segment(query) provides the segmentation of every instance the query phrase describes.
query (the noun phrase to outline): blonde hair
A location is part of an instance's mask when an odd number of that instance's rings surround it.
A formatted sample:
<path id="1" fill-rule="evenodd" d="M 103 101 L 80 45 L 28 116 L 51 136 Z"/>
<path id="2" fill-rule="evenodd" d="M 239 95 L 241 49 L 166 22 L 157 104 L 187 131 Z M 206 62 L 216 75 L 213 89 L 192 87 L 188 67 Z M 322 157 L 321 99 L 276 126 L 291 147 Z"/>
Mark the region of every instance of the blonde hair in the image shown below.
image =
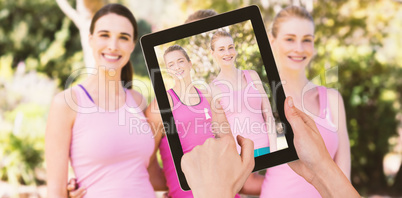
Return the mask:
<path id="1" fill-rule="evenodd" d="M 272 31 L 271 32 L 275 39 L 277 35 L 281 24 L 281 23 L 292 17 L 300 18 L 301 19 L 305 19 L 311 21 L 313 24 L 314 26 L 314 22 L 312 17 L 309 12 L 302 7 L 296 6 L 288 6 L 280 11 L 275 17 L 273 21 L 272 27 Z"/>
<path id="2" fill-rule="evenodd" d="M 185 23 L 187 23 L 195 21 L 209 17 L 214 16 L 218 14 L 215 10 L 209 9 L 205 9 L 203 10 L 199 10 L 192 14 L 186 19 Z"/>
<path id="3" fill-rule="evenodd" d="M 211 39 L 210 46 L 212 51 L 214 51 L 214 47 L 215 47 L 214 45 L 217 39 L 223 37 L 229 37 L 233 39 L 231 35 L 227 32 L 223 30 L 219 30 L 217 31 L 213 34 L 213 35 Z"/>
<path id="4" fill-rule="evenodd" d="M 175 44 L 176 45 L 173 45 L 167 48 L 165 51 L 163 56 L 165 57 L 166 55 L 167 54 L 174 51 L 178 51 L 182 52 L 182 53 L 185 57 L 187 60 L 188 61 L 190 62 L 190 59 L 186 51 L 179 45 Z"/>

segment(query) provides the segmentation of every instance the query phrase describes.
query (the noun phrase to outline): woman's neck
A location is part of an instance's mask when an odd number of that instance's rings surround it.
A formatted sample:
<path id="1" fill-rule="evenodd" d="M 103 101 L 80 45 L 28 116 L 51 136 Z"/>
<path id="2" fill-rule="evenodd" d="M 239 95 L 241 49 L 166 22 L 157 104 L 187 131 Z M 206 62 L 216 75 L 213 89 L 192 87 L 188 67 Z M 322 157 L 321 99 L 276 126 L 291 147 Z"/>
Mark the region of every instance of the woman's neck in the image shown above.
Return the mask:
<path id="1" fill-rule="evenodd" d="M 220 76 L 225 79 L 232 78 L 236 76 L 237 76 L 239 69 L 236 68 L 235 65 L 230 65 L 232 66 L 220 66 L 221 70 L 218 76 Z"/>
<path id="2" fill-rule="evenodd" d="M 118 95 L 124 91 L 123 86 L 121 82 L 121 71 L 113 71 L 109 72 L 104 70 L 99 69 L 97 73 L 94 75 L 90 75 L 84 83 L 89 89 L 94 91 L 94 93 L 103 93 L 106 95 L 113 94 Z"/>
<path id="3" fill-rule="evenodd" d="M 179 94 L 183 93 L 183 95 L 190 92 L 192 85 L 192 81 L 190 77 L 185 77 L 187 78 L 180 79 L 176 79 L 175 84 L 173 88 L 177 94 Z"/>
<path id="4" fill-rule="evenodd" d="M 297 98 L 301 98 L 305 89 L 307 85 L 310 81 L 307 78 L 304 70 L 303 70 L 302 70 L 280 69 L 279 73 L 283 86 L 284 91 L 287 96 L 291 96 Z"/>

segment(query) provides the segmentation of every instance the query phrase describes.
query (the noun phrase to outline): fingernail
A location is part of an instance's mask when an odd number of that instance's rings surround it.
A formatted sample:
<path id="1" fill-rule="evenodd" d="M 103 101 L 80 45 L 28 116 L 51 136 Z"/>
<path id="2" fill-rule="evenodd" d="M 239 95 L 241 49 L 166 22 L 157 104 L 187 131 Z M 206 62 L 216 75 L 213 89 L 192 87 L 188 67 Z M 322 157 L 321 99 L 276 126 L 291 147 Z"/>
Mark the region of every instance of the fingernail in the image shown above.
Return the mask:
<path id="1" fill-rule="evenodd" d="M 293 107 L 294 106 L 292 97 L 289 96 L 288 101 L 288 103 L 289 107 Z"/>

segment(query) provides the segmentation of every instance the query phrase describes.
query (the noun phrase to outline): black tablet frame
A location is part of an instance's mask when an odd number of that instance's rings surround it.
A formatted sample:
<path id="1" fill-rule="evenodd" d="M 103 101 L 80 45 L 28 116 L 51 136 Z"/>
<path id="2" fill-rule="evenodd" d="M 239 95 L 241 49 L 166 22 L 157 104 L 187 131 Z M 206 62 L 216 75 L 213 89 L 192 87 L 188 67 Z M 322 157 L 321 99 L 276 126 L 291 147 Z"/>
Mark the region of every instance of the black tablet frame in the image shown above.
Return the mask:
<path id="1" fill-rule="evenodd" d="M 257 171 L 298 159 L 293 142 L 293 131 L 284 114 L 284 106 L 285 96 L 271 48 L 259 8 L 255 5 L 242 8 L 200 20 L 143 36 L 140 40 L 141 45 L 148 70 L 154 89 L 156 98 L 161 112 L 161 116 L 164 123 L 171 123 L 173 117 L 164 83 L 154 47 L 195 35 L 242 22 L 250 20 L 251 22 L 270 85 L 280 85 L 276 88 L 276 93 L 274 97 L 275 102 L 280 119 L 284 125 L 285 134 L 288 147 L 284 149 L 273 152 L 266 155 L 255 157 L 255 166 L 252 172 Z M 165 131 L 167 136 L 169 146 L 182 190 L 190 190 L 189 186 L 181 169 L 181 159 L 183 155 L 183 151 L 176 128 L 175 124 L 164 124 Z"/>

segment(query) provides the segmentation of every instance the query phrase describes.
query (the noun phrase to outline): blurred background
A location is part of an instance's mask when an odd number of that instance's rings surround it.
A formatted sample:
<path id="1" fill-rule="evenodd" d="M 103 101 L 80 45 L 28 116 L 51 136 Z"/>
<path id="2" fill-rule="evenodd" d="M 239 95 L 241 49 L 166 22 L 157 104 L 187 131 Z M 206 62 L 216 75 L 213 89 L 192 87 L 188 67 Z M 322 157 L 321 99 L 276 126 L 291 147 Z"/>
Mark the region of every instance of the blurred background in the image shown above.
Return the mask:
<path id="1" fill-rule="evenodd" d="M 91 64 L 91 56 L 87 47 L 88 23 L 93 13 L 107 3 L 120 3 L 129 7 L 137 19 L 140 35 L 183 24 L 187 16 L 200 9 L 213 9 L 220 13 L 253 4 L 259 5 L 267 30 L 269 30 L 273 18 L 280 9 L 288 5 L 301 5 L 311 12 L 316 24 L 315 46 L 317 54 L 307 72 L 310 77 L 315 83 L 338 89 L 344 99 L 348 124 L 352 158 L 352 183 L 362 196 L 402 197 L 402 112 L 401 108 L 402 94 L 402 0 L 381 0 L 375 1 L 353 0 L 344 1 L 318 0 L 155 0 L 142 1 L 116 0 L 0 0 L 0 197 L 46 197 L 46 168 L 44 162 L 44 134 L 49 107 L 52 97 L 58 92 L 71 85 L 68 79 L 71 74 L 85 70 L 85 65 Z M 131 57 L 135 73 L 134 79 L 141 83 L 135 87 L 150 101 L 154 94 L 139 44 Z"/>

